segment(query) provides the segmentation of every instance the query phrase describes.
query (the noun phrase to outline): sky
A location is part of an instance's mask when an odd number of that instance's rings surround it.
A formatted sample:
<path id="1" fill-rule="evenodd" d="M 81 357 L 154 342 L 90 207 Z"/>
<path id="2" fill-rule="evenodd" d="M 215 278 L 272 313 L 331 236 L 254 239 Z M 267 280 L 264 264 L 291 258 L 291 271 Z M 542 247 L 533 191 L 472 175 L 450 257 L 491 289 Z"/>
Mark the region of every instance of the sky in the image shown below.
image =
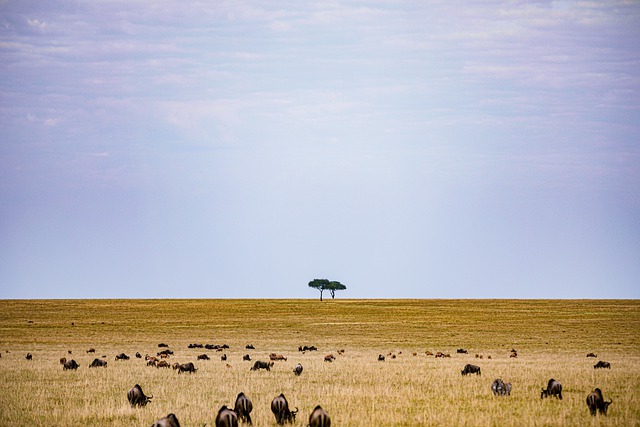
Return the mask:
<path id="1" fill-rule="evenodd" d="M 0 298 L 318 298 L 318 292 L 306 285 L 316 277 L 339 281 L 347 286 L 336 298 L 640 298 L 640 1 L 301 1 L 0 0 Z"/>

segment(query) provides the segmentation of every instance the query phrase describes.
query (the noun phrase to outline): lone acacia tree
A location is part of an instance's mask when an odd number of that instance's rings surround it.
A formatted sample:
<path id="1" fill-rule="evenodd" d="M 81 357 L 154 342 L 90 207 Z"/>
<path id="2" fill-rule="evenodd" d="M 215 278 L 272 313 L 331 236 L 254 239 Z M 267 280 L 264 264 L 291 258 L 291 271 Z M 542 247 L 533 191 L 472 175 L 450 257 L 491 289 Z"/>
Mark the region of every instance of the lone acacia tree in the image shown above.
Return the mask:
<path id="1" fill-rule="evenodd" d="M 315 279 L 308 283 L 309 287 L 316 289 L 320 291 L 320 301 L 324 300 L 323 299 L 323 291 L 327 289 L 330 293 L 333 300 L 335 297 L 335 292 L 338 290 L 345 290 L 346 286 L 337 281 L 330 281 L 326 279 Z"/>

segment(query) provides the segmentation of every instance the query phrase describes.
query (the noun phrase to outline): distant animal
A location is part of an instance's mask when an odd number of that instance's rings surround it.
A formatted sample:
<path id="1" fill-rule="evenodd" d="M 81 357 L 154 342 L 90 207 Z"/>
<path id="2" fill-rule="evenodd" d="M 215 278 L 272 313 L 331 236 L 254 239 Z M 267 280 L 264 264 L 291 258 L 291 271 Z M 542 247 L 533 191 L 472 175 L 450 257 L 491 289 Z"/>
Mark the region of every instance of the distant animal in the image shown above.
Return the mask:
<path id="1" fill-rule="evenodd" d="M 190 344 L 189 343 L 188 348 L 192 349 L 193 348 L 203 348 L 204 346 L 203 344 L 193 343 L 194 344 Z"/>
<path id="2" fill-rule="evenodd" d="M 165 348 L 169 347 L 169 345 L 165 343 L 162 343 L 158 344 L 158 347 L 161 348 Z"/>
<path id="3" fill-rule="evenodd" d="M 158 361 L 155 365 L 156 368 L 170 368 L 170 363 L 164 360 L 160 360 L 162 361 Z"/>
<path id="4" fill-rule="evenodd" d="M 167 416 L 160 419 L 155 422 L 151 427 L 180 427 L 180 424 L 175 414 L 171 413 L 167 415 Z"/>
<path id="5" fill-rule="evenodd" d="M 338 355 L 342 355 L 346 352 L 345 351 L 344 349 L 340 349 L 338 350 L 337 351 Z M 401 355 L 401 352 L 400 353 Z"/>
<path id="6" fill-rule="evenodd" d="M 284 356 L 279 354 L 271 353 L 269 356 L 270 360 L 276 361 L 280 361 L 282 360 L 286 361 L 288 359 Z"/>
<path id="7" fill-rule="evenodd" d="M 253 406 L 251 400 L 242 392 L 238 394 L 235 402 L 234 409 L 240 421 L 248 423 L 250 426 L 252 423 L 250 413 L 252 412 Z"/>
<path id="8" fill-rule="evenodd" d="M 311 351 L 317 351 L 317 348 L 314 346 L 310 346 L 304 345 L 306 346 L 299 346 L 298 350 L 302 352 Z"/>
<path id="9" fill-rule="evenodd" d="M 72 350 L 68 350 L 68 354 L 71 355 L 72 354 Z"/>
<path id="10" fill-rule="evenodd" d="M 165 349 L 157 353 L 157 356 L 162 356 L 164 355 L 166 357 L 170 355 L 173 355 L 174 353 L 173 351 L 169 349 Z"/>
<path id="11" fill-rule="evenodd" d="M 268 362 L 260 361 L 255 361 L 254 365 L 253 366 L 250 370 L 255 371 L 261 369 L 265 369 L 270 372 L 270 368 L 273 366 L 274 362 L 272 361 Z"/>
<path id="12" fill-rule="evenodd" d="M 609 362 L 602 361 L 599 361 L 594 365 L 594 369 L 603 368 L 611 369 L 611 366 Z"/>
<path id="13" fill-rule="evenodd" d="M 197 356 L 197 360 L 210 360 L 210 357 L 206 354 L 202 354 Z"/>
<path id="14" fill-rule="evenodd" d="M 95 353 L 95 349 L 93 348 L 91 348 L 87 350 L 86 353 Z"/>
<path id="15" fill-rule="evenodd" d="M 608 402 L 604 401 L 602 392 L 598 387 L 587 396 L 586 402 L 592 416 L 595 416 L 597 411 L 601 414 L 606 415 L 609 406 L 612 402 L 611 398 Z"/>
<path id="16" fill-rule="evenodd" d="M 235 411 L 231 410 L 225 404 L 219 410 L 215 422 L 216 427 L 238 427 L 238 417 Z"/>
<path id="17" fill-rule="evenodd" d="M 25 357 L 27 361 L 28 360 L 32 360 L 33 358 L 32 354 L 31 353 L 27 353 Z"/>
<path id="18" fill-rule="evenodd" d="M 336 359 L 334 355 L 333 354 L 329 354 L 324 357 L 324 362 L 332 362 Z"/>
<path id="19" fill-rule="evenodd" d="M 459 354 L 468 354 L 468 351 L 465 349 L 460 348 L 459 350 L 458 348 L 456 352 Z"/>
<path id="20" fill-rule="evenodd" d="M 433 356 L 434 355 L 431 351 L 427 351 L 426 350 L 425 355 L 429 356 Z"/>
<path id="21" fill-rule="evenodd" d="M 128 360 L 131 358 L 124 353 L 121 353 L 115 356 L 115 360 Z"/>
<path id="22" fill-rule="evenodd" d="M 251 358 L 249 354 L 247 354 L 243 356 L 243 361 L 251 361 Z"/>
<path id="23" fill-rule="evenodd" d="M 385 361 L 385 356 L 381 354 L 380 353 L 377 360 L 380 361 Z"/>
<path id="24" fill-rule="evenodd" d="M 549 379 L 547 389 L 543 388 L 541 394 L 541 398 L 550 397 L 554 396 L 561 400 L 562 400 L 562 384 L 554 379 Z"/>
<path id="25" fill-rule="evenodd" d="M 590 357 L 597 358 L 597 355 L 593 353 L 589 353 L 585 356 L 588 358 Z"/>
<path id="26" fill-rule="evenodd" d="M 96 358 L 95 358 L 91 364 L 90 363 L 89 368 L 98 367 L 107 367 L 107 362 L 108 361 Z"/>
<path id="27" fill-rule="evenodd" d="M 192 362 L 188 362 L 184 364 L 179 364 L 177 368 L 178 372 L 179 375 L 183 372 L 195 373 L 197 370 Z"/>
<path id="28" fill-rule="evenodd" d="M 151 401 L 154 395 L 146 396 L 138 383 L 128 391 L 127 396 L 128 400 L 132 407 L 139 406 L 144 406 Z"/>
<path id="29" fill-rule="evenodd" d="M 78 369 L 79 365 L 77 364 L 75 360 L 71 359 L 63 364 L 63 370 L 74 370 Z"/>
<path id="30" fill-rule="evenodd" d="M 461 370 L 462 375 L 473 374 L 481 375 L 481 368 L 476 365 L 468 364 L 466 365 L 465 365 L 462 371 Z"/>
<path id="31" fill-rule="evenodd" d="M 297 377 L 298 376 L 302 374 L 303 368 L 301 364 L 299 362 L 294 369 L 293 371 Z"/>
<path id="32" fill-rule="evenodd" d="M 319 405 L 317 405 L 310 415 L 309 420 L 308 427 L 331 427 L 331 420 L 329 414 Z"/>
<path id="33" fill-rule="evenodd" d="M 59 361 L 60 363 L 61 364 L 67 363 L 65 362 L 67 361 L 66 357 L 62 357 L 62 359 L 61 357 Z M 1 354 L 0 356 L 1 358 Z"/>
<path id="34" fill-rule="evenodd" d="M 291 411 L 287 399 L 282 393 L 274 398 L 271 404 L 271 409 L 276 419 L 276 422 L 281 425 L 287 422 L 294 423 L 296 415 L 298 411 L 297 406 L 295 411 Z"/>
<path id="35" fill-rule="evenodd" d="M 495 379 L 491 385 L 491 388 L 494 395 L 501 396 L 510 395 L 511 387 L 512 389 L 511 383 L 506 383 L 501 379 Z"/>
<path id="36" fill-rule="evenodd" d="M 249 349 L 255 349 L 255 347 L 253 345 L 249 344 L 244 348 Z"/>
<path id="37" fill-rule="evenodd" d="M 135 357 L 138 358 L 142 358 L 141 354 L 138 352 L 136 352 Z"/>
<path id="38" fill-rule="evenodd" d="M 227 355 L 225 354 L 224 353 L 221 357 L 221 361 L 226 361 L 227 359 Z"/>

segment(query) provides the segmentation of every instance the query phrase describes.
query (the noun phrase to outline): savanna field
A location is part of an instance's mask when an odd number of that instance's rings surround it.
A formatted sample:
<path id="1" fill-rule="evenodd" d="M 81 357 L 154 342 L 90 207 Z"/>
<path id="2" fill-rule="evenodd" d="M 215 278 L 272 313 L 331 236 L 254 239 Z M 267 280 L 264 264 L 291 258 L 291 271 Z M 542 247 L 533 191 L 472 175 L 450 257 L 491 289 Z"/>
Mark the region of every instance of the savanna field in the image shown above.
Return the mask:
<path id="1" fill-rule="evenodd" d="M 243 391 L 253 402 L 254 426 L 277 426 L 269 405 L 274 397 L 284 392 L 292 409 L 300 409 L 294 426 L 306 426 L 311 412 L 318 403 L 329 412 L 333 426 L 523 426 L 563 425 L 568 426 L 640 426 L 640 300 L 343 300 L 324 301 L 304 300 L 0 300 L 0 376 L 3 386 L 0 395 L 0 426 L 147 426 L 169 413 L 175 413 L 182 426 L 214 426 L 218 409 L 223 405 L 232 406 L 238 393 Z M 159 343 L 166 343 L 174 353 L 168 362 L 194 362 L 198 372 L 178 374 L 174 369 L 149 367 L 143 355 L 157 355 Z M 590 416 L 584 399 L 596 386 L 602 389 L 605 398 L 614 400 L 607 415 Z M 154 398 L 146 407 L 134 408 L 127 402 L 127 391 L 137 383 Z M 550 377 L 563 383 L 563 399 L 539 398 Z M 270 352 L 284 355 L 288 360 L 275 362 L 271 370 L 250 371 L 255 360 L 268 361 Z M 498 377 L 513 385 L 511 396 L 493 396 L 490 385 Z M 187 346 L 195 343 L 230 346 L 222 352 Z M 61 357 L 77 360 L 78 370 L 62 371 Z M 481 367 L 481 375 L 460 375 L 468 362 Z M 88 368 L 92 360 L 106 356 L 107 368 Z M 593 369 L 598 360 L 611 362 L 611 369 Z M 292 372 L 298 362 L 305 368 L 299 377 Z M 297 351 L 303 345 L 318 347 L 318 351 Z M 436 358 L 426 352 L 451 354 L 448 358 Z M 120 352 L 130 356 L 130 360 L 113 360 Z M 200 354 L 207 354 L 211 360 L 196 360 Z M 333 362 L 323 361 L 328 354 L 336 356 Z M 455 352 L 466 348 L 468 355 Z M 242 360 L 247 353 L 252 361 Z"/>

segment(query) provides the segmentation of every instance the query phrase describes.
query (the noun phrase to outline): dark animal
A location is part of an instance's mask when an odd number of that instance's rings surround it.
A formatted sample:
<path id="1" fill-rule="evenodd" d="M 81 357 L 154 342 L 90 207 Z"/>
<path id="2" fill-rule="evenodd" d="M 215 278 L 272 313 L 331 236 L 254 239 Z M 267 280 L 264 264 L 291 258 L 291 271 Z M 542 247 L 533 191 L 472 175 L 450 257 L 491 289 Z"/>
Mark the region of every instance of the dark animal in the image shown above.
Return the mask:
<path id="1" fill-rule="evenodd" d="M 79 366 L 76 362 L 75 360 L 71 359 L 63 364 L 63 370 L 76 370 Z"/>
<path id="2" fill-rule="evenodd" d="M 210 360 L 209 356 L 206 354 L 202 354 L 197 356 L 197 360 Z"/>
<path id="3" fill-rule="evenodd" d="M 466 365 L 465 365 L 462 371 L 461 370 L 462 375 L 473 374 L 481 375 L 481 368 L 476 365 L 468 364 Z"/>
<path id="4" fill-rule="evenodd" d="M 295 411 L 291 411 L 289 407 L 288 402 L 285 396 L 282 393 L 274 398 L 271 404 L 271 409 L 275 416 L 276 420 L 278 424 L 283 424 L 286 422 L 294 423 L 296 415 L 298 411 L 297 406 Z"/>
<path id="5" fill-rule="evenodd" d="M 250 343 L 248 346 L 247 344 L 245 348 L 248 349 L 254 349 L 256 348 L 252 345 Z"/>
<path id="6" fill-rule="evenodd" d="M 86 353 L 95 353 L 95 349 L 93 348 L 91 348 L 87 350 Z"/>
<path id="7" fill-rule="evenodd" d="M 606 416 L 609 405 L 612 403 L 612 399 L 608 402 L 604 401 L 601 389 L 597 388 L 587 396 L 586 402 L 592 416 L 595 416 L 597 411 Z"/>
<path id="8" fill-rule="evenodd" d="M 168 349 L 161 351 L 157 353 L 157 356 L 162 356 L 162 355 L 166 356 L 173 355 L 174 353 L 172 350 Z"/>
<path id="9" fill-rule="evenodd" d="M 204 347 L 203 344 L 202 344 L 192 343 L 194 344 L 190 344 L 189 343 L 188 348 L 192 349 L 193 348 L 202 348 Z"/>
<path id="10" fill-rule="evenodd" d="M 238 417 L 235 411 L 231 410 L 224 404 L 220 409 L 216 417 L 216 427 L 238 427 Z"/>
<path id="11" fill-rule="evenodd" d="M 464 349 L 460 348 L 462 349 L 457 349 L 457 353 L 460 354 L 468 354 L 468 351 L 465 349 Z"/>
<path id="12" fill-rule="evenodd" d="M 319 405 L 317 405 L 310 415 L 309 418 L 309 422 L 308 427 L 331 427 L 331 420 L 329 414 Z"/>
<path id="13" fill-rule="evenodd" d="M 141 354 L 138 352 L 136 352 L 135 357 L 138 358 L 142 358 Z"/>
<path id="14" fill-rule="evenodd" d="M 171 365 L 167 362 L 168 361 L 162 360 L 155 363 L 156 368 L 169 368 L 170 366 Z"/>
<path id="15" fill-rule="evenodd" d="M 243 361 L 251 361 L 250 355 L 248 354 L 247 354 L 243 356 Z"/>
<path id="16" fill-rule="evenodd" d="M 380 353 L 377 360 L 380 361 L 385 361 L 385 356 L 384 356 L 381 354 Z"/>
<path id="17" fill-rule="evenodd" d="M 197 370 L 192 362 L 186 362 L 188 363 L 178 365 L 177 369 L 179 374 L 183 372 L 186 372 L 195 373 Z"/>
<path id="18" fill-rule="evenodd" d="M 512 389 L 511 383 L 506 383 L 501 379 L 495 379 L 491 385 L 491 388 L 494 395 L 501 396 L 510 395 L 511 387 Z"/>
<path id="19" fill-rule="evenodd" d="M 329 354 L 324 357 L 324 361 L 327 362 L 332 362 L 336 359 L 334 355 L 333 354 Z"/>
<path id="20" fill-rule="evenodd" d="M 597 357 L 597 355 L 593 353 L 589 353 L 585 356 L 588 357 L 598 358 Z"/>
<path id="21" fill-rule="evenodd" d="M 115 360 L 129 360 L 130 358 L 126 354 L 122 353 L 115 356 Z"/>
<path id="22" fill-rule="evenodd" d="M 302 374 L 303 368 L 301 364 L 299 362 L 294 369 L 293 371 L 297 377 L 298 376 Z"/>
<path id="23" fill-rule="evenodd" d="M 151 427 L 180 427 L 180 424 L 176 416 L 172 413 L 171 413 L 167 415 L 167 416 L 160 419 L 155 422 Z"/>
<path id="24" fill-rule="evenodd" d="M 309 346 L 305 345 L 306 346 L 299 346 L 298 350 L 302 352 L 311 351 L 317 351 L 317 347 L 313 346 Z"/>
<path id="25" fill-rule="evenodd" d="M 272 352 L 269 356 L 270 360 L 277 361 L 283 360 L 286 361 L 287 359 L 285 356 L 273 353 Z"/>
<path id="26" fill-rule="evenodd" d="M 90 368 L 97 367 L 106 367 L 107 365 L 107 361 L 96 358 L 95 358 L 91 364 L 89 366 Z"/>
<path id="27" fill-rule="evenodd" d="M 560 401 L 562 398 L 562 384 L 554 379 L 549 379 L 547 389 L 542 389 L 541 398 L 556 396 Z"/>
<path id="28" fill-rule="evenodd" d="M 127 396 L 128 400 L 132 407 L 139 406 L 145 406 L 153 397 L 153 395 L 147 397 L 143 392 L 140 386 L 137 384 L 127 392 Z"/>
<path id="29" fill-rule="evenodd" d="M 224 353 L 221 357 L 221 361 L 227 361 L 227 355 L 225 354 Z"/>
<path id="30" fill-rule="evenodd" d="M 273 367 L 273 361 L 268 362 L 260 361 L 256 361 L 251 369 L 253 371 L 255 371 L 261 369 L 265 369 L 269 372 L 272 365 Z"/>
<path id="31" fill-rule="evenodd" d="M 598 361 L 597 364 L 594 365 L 594 369 L 603 368 L 611 369 L 611 366 L 609 362 L 602 361 Z"/>
<path id="32" fill-rule="evenodd" d="M 28 360 L 32 360 L 33 357 L 31 353 L 27 353 L 25 357 L 27 361 Z"/>
<path id="33" fill-rule="evenodd" d="M 62 357 L 61 359 L 60 357 L 60 364 L 64 365 L 64 362 L 65 364 L 67 360 L 66 357 Z"/>
<path id="34" fill-rule="evenodd" d="M 253 408 L 251 400 L 242 392 L 238 394 L 234 407 L 234 409 L 239 419 L 243 422 L 247 422 L 250 426 L 252 422 L 250 415 Z"/>
<path id="35" fill-rule="evenodd" d="M 164 343 L 162 343 L 158 344 L 158 347 L 161 348 L 165 348 L 169 347 L 169 345 Z"/>

